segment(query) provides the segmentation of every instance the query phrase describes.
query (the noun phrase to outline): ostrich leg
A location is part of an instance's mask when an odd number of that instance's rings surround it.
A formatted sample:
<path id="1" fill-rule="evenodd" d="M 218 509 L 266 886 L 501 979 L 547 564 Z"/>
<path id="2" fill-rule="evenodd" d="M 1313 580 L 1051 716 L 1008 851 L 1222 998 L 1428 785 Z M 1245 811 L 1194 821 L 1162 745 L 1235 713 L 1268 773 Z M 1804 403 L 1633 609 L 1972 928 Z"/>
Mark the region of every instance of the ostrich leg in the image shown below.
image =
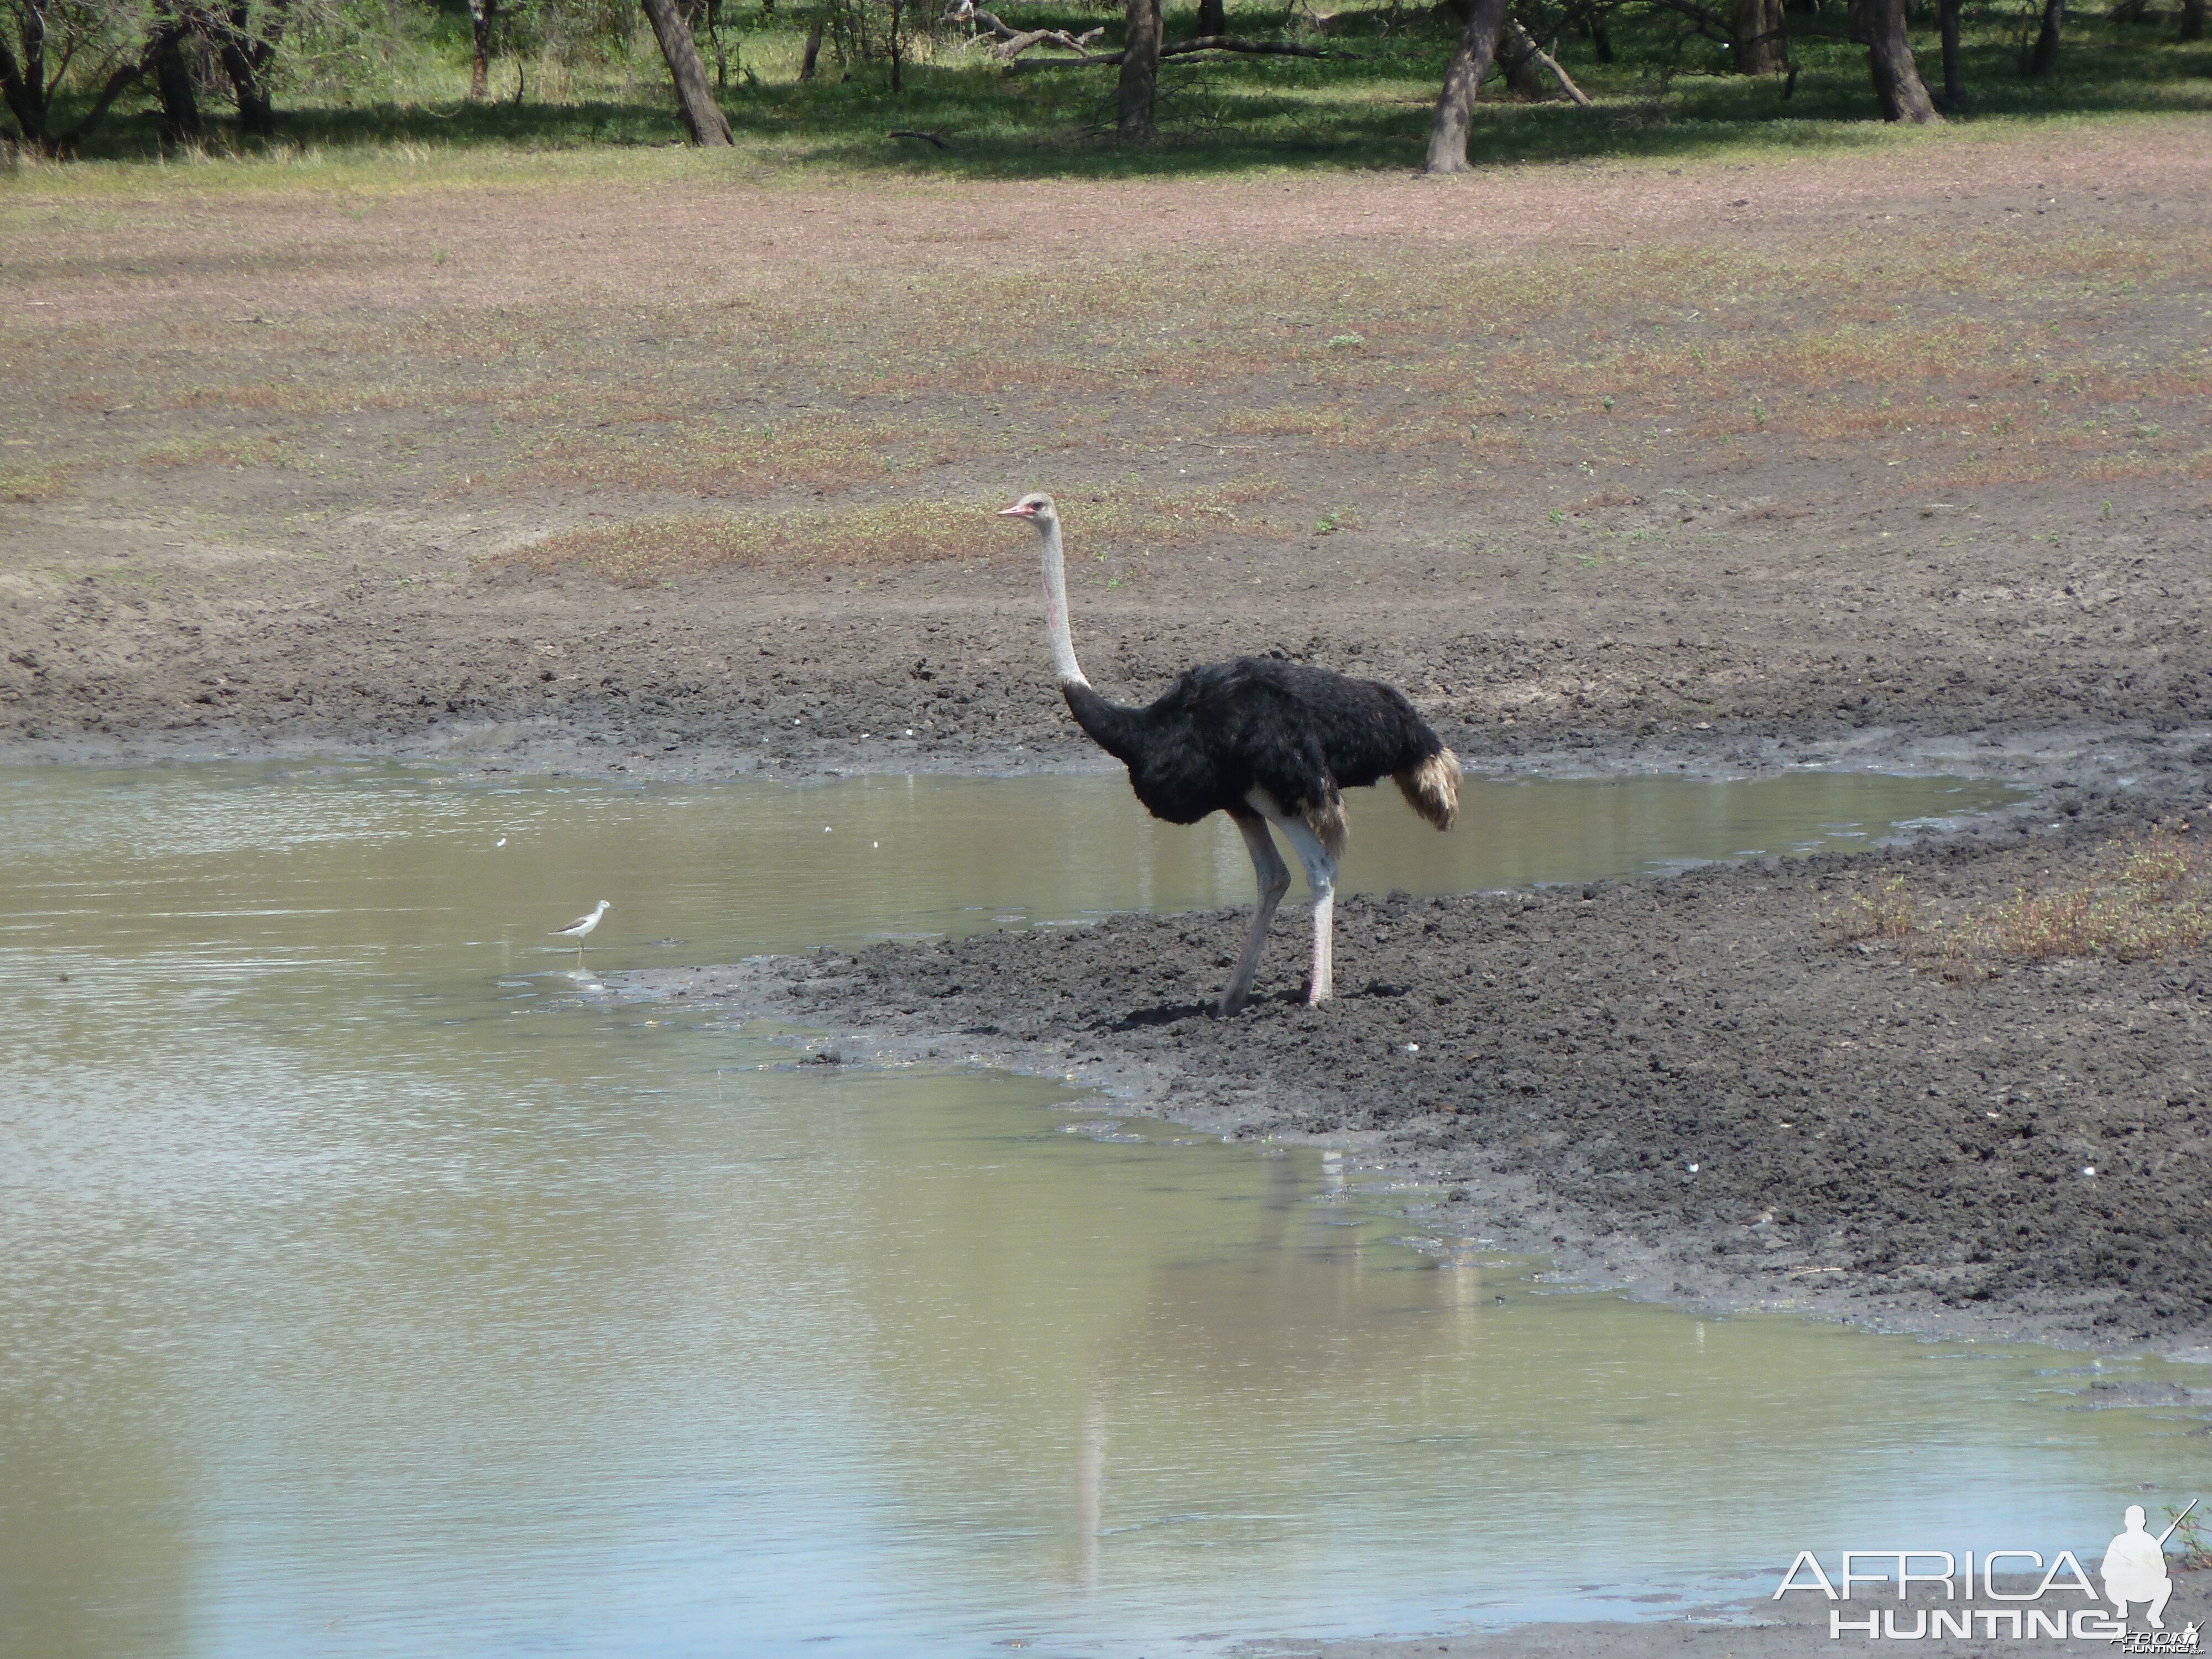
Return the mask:
<path id="1" fill-rule="evenodd" d="M 1243 836 L 1254 864 L 1259 892 L 1252 926 L 1232 977 L 1218 1006 L 1218 1012 L 1224 1017 L 1235 1013 L 1247 1000 L 1272 917 L 1290 884 L 1290 872 L 1275 848 L 1263 818 L 1237 814 L 1233 818 Z"/>
<path id="2" fill-rule="evenodd" d="M 1310 1006 L 1333 995 L 1333 945 L 1334 885 L 1337 863 L 1304 819 L 1286 817 L 1278 821 L 1303 863 L 1314 898 L 1314 939 L 1312 970 L 1307 1000 Z"/>

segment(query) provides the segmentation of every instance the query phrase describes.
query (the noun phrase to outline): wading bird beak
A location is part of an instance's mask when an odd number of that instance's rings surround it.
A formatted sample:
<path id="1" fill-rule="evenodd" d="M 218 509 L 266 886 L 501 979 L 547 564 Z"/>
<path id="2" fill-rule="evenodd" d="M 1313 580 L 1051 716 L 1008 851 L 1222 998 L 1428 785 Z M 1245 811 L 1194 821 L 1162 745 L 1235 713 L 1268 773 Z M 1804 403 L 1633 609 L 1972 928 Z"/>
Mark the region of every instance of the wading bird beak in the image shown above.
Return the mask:
<path id="1" fill-rule="evenodd" d="M 1033 517 L 1036 509 L 1025 503 L 1017 503 L 1006 508 L 998 510 L 997 516 L 1017 516 L 1027 519 Z"/>

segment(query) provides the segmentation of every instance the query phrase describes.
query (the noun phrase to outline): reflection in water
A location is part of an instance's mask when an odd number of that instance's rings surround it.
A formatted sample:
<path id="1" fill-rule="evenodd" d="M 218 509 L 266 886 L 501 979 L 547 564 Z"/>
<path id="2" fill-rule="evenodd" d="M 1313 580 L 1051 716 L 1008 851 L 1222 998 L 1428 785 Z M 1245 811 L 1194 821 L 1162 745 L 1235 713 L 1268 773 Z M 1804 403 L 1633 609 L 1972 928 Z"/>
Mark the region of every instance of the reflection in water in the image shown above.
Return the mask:
<path id="1" fill-rule="evenodd" d="M 872 781 L 828 788 L 634 791 L 586 784 L 467 787 L 387 768 L 0 772 L 0 974 L 10 1009 L 0 1173 L 0 1653 L 38 1656 L 768 1651 L 983 1652 L 1012 1639 L 1128 1652 L 1199 1632 L 1370 1631 L 1606 1607 L 1632 1591 L 1705 1589 L 1807 1546 L 2102 1542 L 2123 1488 L 2205 1481 L 2207 1448 L 2154 1413 L 2076 1413 L 2049 1355 L 1893 1342 L 1777 1318 L 1707 1322 L 1548 1287 L 1474 1239 L 1407 1243 L 1349 1155 L 1231 1146 L 1113 1118 L 1037 1081 L 981 1073 L 803 1066 L 761 1037 L 610 1001 L 594 969 L 1025 918 L 1043 922 L 1131 901 L 1141 868 L 1158 904 L 1211 902 L 1205 835 L 1158 835 L 1114 785 Z M 1516 843 L 1493 811 L 1488 857 L 1558 860 L 1562 824 L 1640 821 L 1607 797 L 1513 789 L 1543 835 Z M 1700 804 L 1651 840 L 1607 842 L 1613 868 L 1756 841 L 1736 809 Z M 1800 805 L 1869 830 L 1942 799 L 1940 783 L 1860 780 L 1869 791 L 1920 790 L 1878 811 L 1831 791 Z M 583 971 L 545 931 L 603 893 L 615 902 Z M 1441 885 L 1372 836 L 1376 882 Z M 879 870 L 868 843 L 942 836 Z M 1077 838 L 1033 856 L 1033 820 Z"/>

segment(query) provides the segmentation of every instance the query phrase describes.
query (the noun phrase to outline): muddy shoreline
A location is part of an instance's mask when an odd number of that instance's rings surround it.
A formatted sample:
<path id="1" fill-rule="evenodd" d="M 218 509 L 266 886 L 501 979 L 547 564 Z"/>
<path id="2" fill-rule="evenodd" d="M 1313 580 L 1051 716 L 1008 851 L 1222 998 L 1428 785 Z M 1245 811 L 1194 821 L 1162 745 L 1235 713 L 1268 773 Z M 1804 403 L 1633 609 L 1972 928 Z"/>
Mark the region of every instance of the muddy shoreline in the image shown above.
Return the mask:
<path id="1" fill-rule="evenodd" d="M 623 993 L 808 1027 L 810 1047 L 849 1063 L 923 1059 L 1008 1066 L 1100 1089 L 1122 1106 L 1227 1136 L 1322 1141 L 1434 1185 L 1447 1196 L 1413 1212 L 1425 1227 L 1547 1256 L 1580 1280 L 1711 1311 L 1771 1308 L 1893 1330 L 2190 1352 L 2212 1344 L 2212 1231 L 2200 1218 L 2212 1160 L 2205 973 L 2197 961 L 2012 963 L 1987 980 L 1957 984 L 1880 945 L 1833 945 L 1821 918 L 1894 872 L 1945 898 L 1984 902 L 2078 873 L 2115 836 L 2199 821 L 2212 780 L 2207 734 L 2184 731 L 2070 749 L 2062 737 L 2013 745 L 2021 804 L 1948 833 L 1859 854 L 1701 868 L 1676 877 L 1431 900 L 1359 896 L 1340 903 L 1339 999 L 1316 1011 L 1297 1004 L 1304 918 L 1284 913 L 1252 1008 L 1224 1022 L 1205 1010 L 1242 915 L 1115 916 L 1101 925 L 624 975 Z"/>
<path id="2" fill-rule="evenodd" d="M 1469 755 L 1470 769 L 1496 775 L 1756 775 L 1808 764 L 1964 774 L 2014 784 L 2019 804 L 1905 845 L 1562 890 L 1424 900 L 1360 896 L 1340 905 L 1339 1000 L 1318 1012 L 1297 1006 L 1306 921 L 1294 898 L 1278 921 L 1255 1006 L 1232 1022 L 1204 1012 L 1243 915 L 1114 918 L 1097 927 L 626 975 L 623 991 L 816 1029 L 846 1060 L 936 1058 L 1049 1074 L 1213 1133 L 1326 1141 L 1454 1194 L 1415 1216 L 1426 1227 L 1551 1257 L 1562 1272 L 1638 1297 L 1709 1310 L 1775 1309 L 1898 1330 L 2212 1352 L 2212 1230 L 2201 1217 L 2212 1167 L 2210 976 L 2197 956 L 2156 962 L 2014 963 L 1985 983 L 1951 984 L 1884 947 L 1829 945 L 1820 919 L 1895 873 L 1929 892 L 1983 904 L 2080 872 L 2113 837 L 2212 820 L 2212 729 L 2163 723 L 1959 734 L 1875 727 L 1815 739 L 1692 732 Z M 702 737 L 640 750 L 605 726 L 477 723 L 339 744 L 259 733 L 149 732 L 0 745 L 0 760 L 58 763 L 344 754 L 453 767 L 465 775 L 577 772 L 646 781 L 885 772 L 1100 770 L 1097 755 L 1066 744 L 972 742 L 961 755 L 915 756 L 896 743 L 854 741 L 772 756 Z"/>
<path id="3" fill-rule="evenodd" d="M 1285 910 L 1255 1006 L 1232 1023 L 1200 1014 L 1239 916 L 1121 917 L 1097 927 L 633 976 L 629 994 L 789 1020 L 852 1061 L 927 1054 L 1034 1068 L 1224 1133 L 1325 1139 L 1438 1183 L 1425 1225 L 1544 1254 L 1588 1280 L 1697 1307 L 1772 1307 L 1881 1327 L 2185 1352 L 2212 1341 L 2204 953 L 2136 964 L 2050 962 L 1961 984 L 1821 938 L 1820 913 L 1895 873 L 1964 903 L 2075 876 L 2118 836 L 2212 817 L 2202 283 L 2212 127 L 2176 118 L 2152 147 L 2129 130 L 1762 162 L 1498 170 L 1477 214 L 1420 181 L 1316 179 L 1291 207 L 1273 178 L 1143 190 L 1036 183 L 940 192 L 690 186 L 478 192 L 459 218 L 442 188 L 362 201 L 159 191 L 126 218 L 42 200 L 9 356 L 26 390 L 0 487 L 0 764 L 333 757 L 641 780 L 1102 769 L 1043 675 L 1030 543 L 988 509 L 1045 486 L 1069 515 L 1077 643 L 1103 691 L 1148 697 L 1188 663 L 1267 651 L 1398 684 L 1477 770 L 1729 776 L 1807 764 L 1962 773 L 2021 785 L 2023 804 L 1964 834 L 1866 854 L 1530 893 L 1345 903 L 1336 1004 L 1297 1007 L 1303 915 Z M 550 537 L 616 548 L 637 522 L 788 514 L 842 527 L 816 559 L 617 568 L 542 557 Z M 1424 1640 L 1421 1650 L 1779 1653 L 1825 1639 L 1751 1605 L 1688 1618 Z M 948 526 L 927 546 L 861 533 L 917 501 Z M 1252 1650 L 1380 1659 L 1413 1644 L 1297 1642 Z M 1061 237 L 1081 238 L 1098 279 L 1068 303 Z"/>

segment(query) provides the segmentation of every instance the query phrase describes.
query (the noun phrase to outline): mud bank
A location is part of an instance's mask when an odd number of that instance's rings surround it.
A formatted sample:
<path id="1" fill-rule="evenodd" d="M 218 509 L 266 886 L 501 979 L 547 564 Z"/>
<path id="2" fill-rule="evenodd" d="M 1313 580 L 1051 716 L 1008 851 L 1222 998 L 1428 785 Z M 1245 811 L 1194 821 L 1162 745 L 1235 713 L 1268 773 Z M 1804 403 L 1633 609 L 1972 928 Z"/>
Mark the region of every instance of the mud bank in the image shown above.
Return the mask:
<path id="1" fill-rule="evenodd" d="M 1833 944 L 1822 919 L 1895 875 L 1931 902 L 1980 904 L 2079 878 L 2116 835 L 2204 824 L 2210 746 L 2187 738 L 2132 750 L 2141 776 L 2044 790 L 2022 811 L 1910 846 L 1549 891 L 1340 901 L 1335 1000 L 1303 1006 L 1304 916 L 1280 919 L 1253 1006 L 1226 1021 L 1208 1012 L 1244 922 L 1241 913 L 1115 917 L 1098 925 L 634 975 L 624 990 L 829 1030 L 821 1046 L 849 1062 L 878 1055 L 979 1061 L 1071 1078 L 1129 1104 L 1226 1135 L 1322 1139 L 1429 1179 L 1446 1195 L 1420 1213 L 1436 1229 L 1551 1255 L 1564 1271 L 1643 1297 L 1714 1309 L 1783 1308 L 1895 1328 L 2185 1347 L 2212 1340 L 2210 974 L 2198 955 L 2149 961 L 2006 961 L 1990 976 L 1956 981 L 1880 943 Z"/>

